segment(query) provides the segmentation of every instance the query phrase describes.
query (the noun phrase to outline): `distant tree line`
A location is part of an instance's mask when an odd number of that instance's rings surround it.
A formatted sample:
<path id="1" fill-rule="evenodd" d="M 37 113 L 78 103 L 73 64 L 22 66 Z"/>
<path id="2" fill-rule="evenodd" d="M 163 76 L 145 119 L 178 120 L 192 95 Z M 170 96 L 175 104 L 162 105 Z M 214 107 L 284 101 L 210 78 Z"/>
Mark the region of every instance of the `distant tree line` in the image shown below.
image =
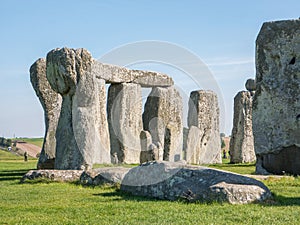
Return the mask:
<path id="1" fill-rule="evenodd" d="M 4 137 L 0 137 L 0 146 L 6 147 L 10 147 L 12 144 L 12 140 L 10 139 L 5 139 Z"/>

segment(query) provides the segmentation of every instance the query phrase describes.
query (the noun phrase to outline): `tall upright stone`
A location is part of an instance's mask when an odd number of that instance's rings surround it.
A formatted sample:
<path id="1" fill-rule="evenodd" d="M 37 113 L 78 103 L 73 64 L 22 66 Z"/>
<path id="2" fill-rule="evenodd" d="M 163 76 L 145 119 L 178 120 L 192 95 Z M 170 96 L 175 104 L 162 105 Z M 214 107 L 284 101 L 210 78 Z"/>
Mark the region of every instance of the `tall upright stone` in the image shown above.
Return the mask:
<path id="1" fill-rule="evenodd" d="M 299 175 L 300 173 L 300 19 L 295 20 L 291 20 L 271 22 L 264 23 L 260 31 L 256 41 L 256 91 L 253 102 L 253 121 L 254 143 L 257 159 L 256 168 L 256 172 L 260 174 L 267 173 L 281 174 L 285 173 Z"/>
<path id="2" fill-rule="evenodd" d="M 94 156 L 94 163 L 103 164 L 110 163 L 111 161 L 110 142 L 110 138 L 108 125 L 107 114 L 107 104 L 106 85 L 105 80 L 96 78 L 96 80 L 98 88 L 98 96 L 96 96 L 96 98 L 98 102 L 96 110 L 96 123 L 95 123 L 98 130 L 98 133 L 96 133 L 100 142 L 99 145 L 99 149 L 95 149 Z"/>
<path id="3" fill-rule="evenodd" d="M 55 158 L 56 140 L 55 136 L 62 103 L 62 99 L 60 95 L 54 91 L 52 89 L 46 77 L 46 59 L 40 58 L 31 66 L 30 71 L 30 77 L 31 83 L 37 95 L 44 110 L 45 130 L 44 140 L 43 145 L 39 159 L 37 167 L 40 169 L 53 169 L 54 167 Z"/>
<path id="4" fill-rule="evenodd" d="M 182 98 L 177 90 L 173 87 L 157 87 L 153 88 L 146 101 L 144 109 L 143 118 L 143 122 L 144 130 L 149 131 L 151 134 L 153 143 L 157 145 L 163 147 L 163 160 L 170 161 L 177 161 L 182 159 L 182 143 L 183 137 L 182 106 Z"/>
<path id="5" fill-rule="evenodd" d="M 230 163 L 247 163 L 252 162 L 256 160 L 254 148 L 253 134 L 252 127 L 252 105 L 253 97 L 250 91 L 241 91 L 235 96 L 234 101 L 234 112 L 233 127 L 231 135 L 229 152 L 230 150 Z"/>
<path id="6" fill-rule="evenodd" d="M 190 129 L 188 135 L 188 139 L 198 139 L 198 143 L 187 142 L 192 144 L 187 146 L 187 151 L 189 154 L 186 159 L 188 163 L 200 164 L 204 164 L 221 163 L 221 149 L 219 125 L 219 111 L 217 95 L 213 91 L 208 91 L 200 90 L 191 92 L 190 97 L 189 103 L 188 118 L 188 125 Z M 192 125 L 193 126 L 199 129 L 191 129 Z"/>
<path id="7" fill-rule="evenodd" d="M 47 55 L 47 78 L 53 90 L 60 94 L 63 98 L 60 116 L 56 133 L 56 152 L 55 169 L 77 169 L 90 168 L 98 160 L 103 162 L 109 159 L 109 149 L 105 149 L 101 144 L 99 130 L 99 123 L 100 119 L 99 114 L 99 84 L 92 70 L 92 58 L 89 52 L 83 49 L 73 49 L 63 48 L 50 51 Z M 104 160 L 96 159 L 104 153 Z"/>
<path id="8" fill-rule="evenodd" d="M 128 163 L 126 164 L 139 163 L 140 161 L 141 148 L 140 141 L 140 134 L 143 129 L 142 124 L 142 102 L 141 87 L 139 84 L 129 83 L 122 83 L 118 84 L 111 84 L 108 91 L 108 120 L 110 136 L 111 150 L 112 155 L 117 155 L 119 163 Z"/>

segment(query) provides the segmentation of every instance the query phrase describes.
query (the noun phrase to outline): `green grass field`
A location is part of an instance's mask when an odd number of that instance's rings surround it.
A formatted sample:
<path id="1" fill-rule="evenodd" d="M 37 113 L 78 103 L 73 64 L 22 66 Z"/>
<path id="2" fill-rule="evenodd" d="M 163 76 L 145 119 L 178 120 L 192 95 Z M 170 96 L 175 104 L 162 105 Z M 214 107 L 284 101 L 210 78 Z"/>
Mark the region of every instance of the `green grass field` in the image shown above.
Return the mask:
<path id="1" fill-rule="evenodd" d="M 28 143 L 33 144 L 37 146 L 42 147 L 43 143 L 43 139 L 45 138 L 19 138 L 16 140 L 20 141 L 24 141 Z"/>
<path id="2" fill-rule="evenodd" d="M 269 179 L 263 182 L 271 189 L 275 196 L 274 200 L 260 204 L 239 205 L 221 204 L 216 203 L 208 204 L 188 204 L 184 202 L 172 202 L 135 197 L 121 192 L 116 188 L 108 187 L 85 187 L 76 184 L 62 183 L 55 183 L 37 182 L 20 184 L 19 181 L 23 174 L 36 167 L 36 160 L 31 160 L 24 162 L 22 157 L 14 156 L 10 153 L 5 151 L 0 151 L 0 224 L 265 224 L 299 224 L 300 218 L 300 178 L 286 177 L 282 179 Z M 226 164 L 222 166 L 218 165 L 213 167 L 220 169 L 246 172 L 250 172 L 254 170 L 254 165 L 230 165 Z"/>

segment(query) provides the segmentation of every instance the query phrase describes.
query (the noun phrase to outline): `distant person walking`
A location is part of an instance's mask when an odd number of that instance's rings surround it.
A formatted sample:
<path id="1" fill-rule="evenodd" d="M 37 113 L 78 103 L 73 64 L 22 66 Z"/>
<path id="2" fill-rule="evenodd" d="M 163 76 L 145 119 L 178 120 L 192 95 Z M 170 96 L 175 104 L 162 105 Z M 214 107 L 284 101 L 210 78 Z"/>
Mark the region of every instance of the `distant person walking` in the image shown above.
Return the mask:
<path id="1" fill-rule="evenodd" d="M 25 162 L 28 161 L 28 155 L 27 151 L 25 151 L 24 156 L 24 160 Z"/>

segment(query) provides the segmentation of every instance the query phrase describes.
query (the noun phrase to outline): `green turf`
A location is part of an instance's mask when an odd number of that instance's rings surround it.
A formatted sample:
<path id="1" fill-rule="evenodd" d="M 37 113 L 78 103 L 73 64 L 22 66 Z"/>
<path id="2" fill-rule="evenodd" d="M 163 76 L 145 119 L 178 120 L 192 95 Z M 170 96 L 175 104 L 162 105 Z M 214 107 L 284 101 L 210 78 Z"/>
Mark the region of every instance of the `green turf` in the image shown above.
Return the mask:
<path id="1" fill-rule="evenodd" d="M 19 138 L 16 140 L 20 141 L 24 141 L 28 143 L 33 144 L 37 146 L 42 147 L 44 139 L 42 138 Z"/>
<path id="2" fill-rule="evenodd" d="M 36 160 L 31 160 L 24 162 L 22 157 L 17 157 L 0 151 L 0 224 L 186 224 L 289 224 L 299 224 L 300 218 L 300 178 L 287 177 L 279 180 L 272 178 L 264 181 L 275 195 L 275 199 L 266 203 L 260 204 L 238 205 L 220 204 L 216 203 L 210 204 L 189 204 L 182 202 L 174 202 L 164 201 L 135 197 L 118 191 L 118 189 L 109 187 L 84 187 L 80 185 L 64 183 L 30 183 L 20 184 L 19 181 L 22 175 L 30 169 L 34 169 L 36 165 Z M 218 168 L 228 169 L 232 170 L 236 166 L 218 165 Z M 239 165 L 237 170 L 243 167 Z"/>

